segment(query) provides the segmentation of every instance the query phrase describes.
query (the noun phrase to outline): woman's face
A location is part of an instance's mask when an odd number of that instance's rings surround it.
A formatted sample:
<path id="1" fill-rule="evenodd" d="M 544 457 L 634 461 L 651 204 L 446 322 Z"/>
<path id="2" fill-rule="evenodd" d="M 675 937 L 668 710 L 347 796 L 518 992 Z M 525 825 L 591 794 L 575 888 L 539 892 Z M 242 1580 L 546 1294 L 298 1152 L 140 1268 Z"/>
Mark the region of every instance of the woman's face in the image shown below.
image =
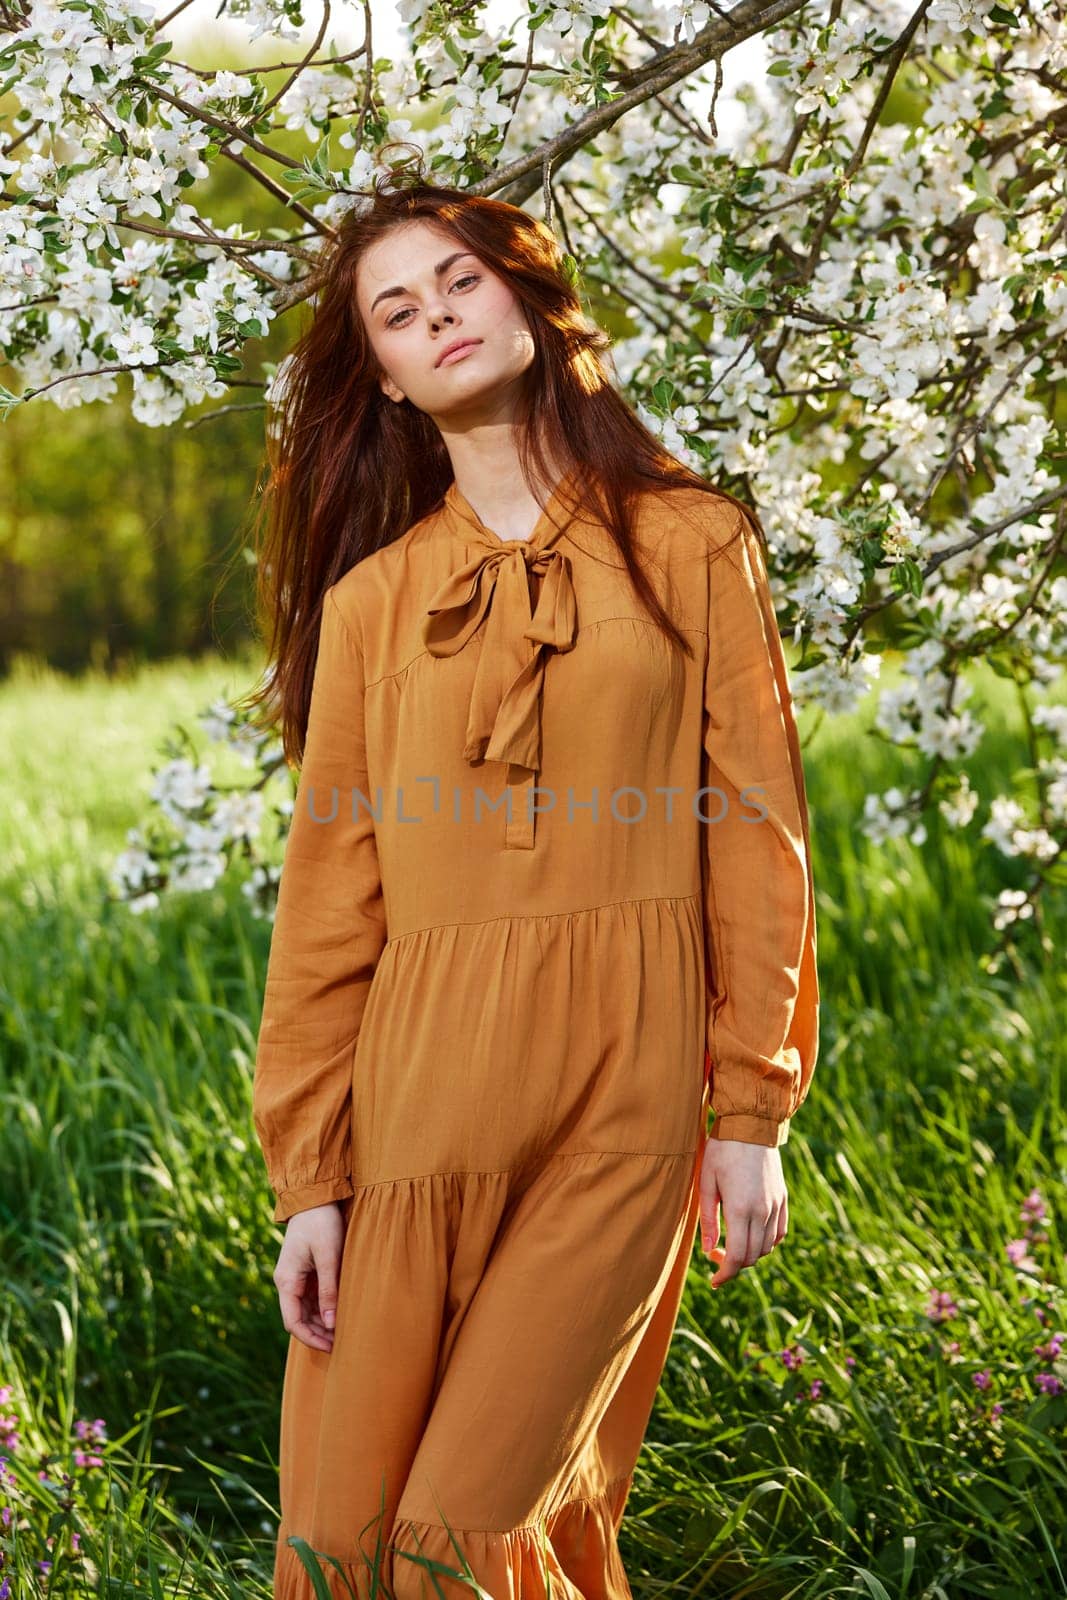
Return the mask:
<path id="1" fill-rule="evenodd" d="M 383 374 L 379 381 L 383 392 L 394 401 L 406 399 L 436 420 L 480 419 L 509 409 L 521 376 L 533 361 L 534 343 L 522 306 L 503 279 L 488 268 L 456 238 L 429 223 L 419 221 L 398 226 L 364 253 L 357 272 L 357 306 Z M 441 362 L 445 350 L 460 338 L 475 341 L 467 350 Z"/>

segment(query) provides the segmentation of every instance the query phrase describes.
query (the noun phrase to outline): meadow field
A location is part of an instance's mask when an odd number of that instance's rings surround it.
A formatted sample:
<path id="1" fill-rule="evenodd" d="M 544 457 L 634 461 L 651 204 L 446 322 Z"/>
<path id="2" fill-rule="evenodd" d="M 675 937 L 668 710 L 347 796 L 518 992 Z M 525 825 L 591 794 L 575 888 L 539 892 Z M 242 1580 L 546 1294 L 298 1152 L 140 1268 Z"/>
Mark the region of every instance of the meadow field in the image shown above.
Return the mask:
<path id="1" fill-rule="evenodd" d="M 992 901 L 1026 869 L 934 814 L 926 843 L 870 844 L 859 827 L 865 793 L 901 778 L 902 755 L 869 732 L 867 712 L 834 721 L 801 717 L 818 889 L 822 1048 L 813 1086 L 782 1153 L 790 1200 L 789 1236 L 774 1253 L 713 1294 L 699 1247 L 621 1534 L 622 1552 L 638 1600 L 866 1596 L 878 1600 L 1046 1600 L 1067 1595 L 1067 1316 L 1063 1219 L 1067 1142 L 1067 896 L 1049 897 L 1020 957 L 989 964 Z M 277 1421 L 286 1344 L 271 1277 L 281 1240 L 251 1119 L 251 1078 L 270 927 L 252 915 L 236 872 L 212 891 L 171 897 L 140 917 L 111 898 L 106 875 L 130 828 L 150 812 L 146 781 L 170 727 L 252 683 L 254 660 L 155 664 L 127 678 L 64 678 L 21 658 L 0 691 L 0 727 L 9 762 L 0 836 L 5 914 L 0 925 L 0 1255 L 0 1600 L 96 1594 L 268 1598 L 275 1522 Z M 967 769 L 981 798 L 1031 786 L 1014 685 L 990 674 L 979 682 L 994 732 Z"/>

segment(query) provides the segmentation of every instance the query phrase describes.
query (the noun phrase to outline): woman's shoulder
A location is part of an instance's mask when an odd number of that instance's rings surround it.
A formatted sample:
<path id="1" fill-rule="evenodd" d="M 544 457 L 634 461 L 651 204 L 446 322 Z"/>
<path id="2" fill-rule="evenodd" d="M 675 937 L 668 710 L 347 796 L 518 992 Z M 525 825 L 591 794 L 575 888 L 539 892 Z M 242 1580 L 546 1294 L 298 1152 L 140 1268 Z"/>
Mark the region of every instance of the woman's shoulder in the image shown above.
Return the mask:
<path id="1" fill-rule="evenodd" d="M 708 555 L 724 549 L 733 543 L 745 520 L 737 501 L 710 482 L 706 489 L 683 484 L 658 484 L 643 490 L 641 498 L 641 517 L 656 546 L 681 559 L 707 559 Z"/>
<path id="2" fill-rule="evenodd" d="M 395 593 L 409 571 L 412 558 L 434 531 L 436 512 L 431 512 L 412 525 L 395 539 L 360 558 L 330 587 L 329 591 L 346 620 L 358 621 L 360 615 L 374 615 L 383 600 Z"/>

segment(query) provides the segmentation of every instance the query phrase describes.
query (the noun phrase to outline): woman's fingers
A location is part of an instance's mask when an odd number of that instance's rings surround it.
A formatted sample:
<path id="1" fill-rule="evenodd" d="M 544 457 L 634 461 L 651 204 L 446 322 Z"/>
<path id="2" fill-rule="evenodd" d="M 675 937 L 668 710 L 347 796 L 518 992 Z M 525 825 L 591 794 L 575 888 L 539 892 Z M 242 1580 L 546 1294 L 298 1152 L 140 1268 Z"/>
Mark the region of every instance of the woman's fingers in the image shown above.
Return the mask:
<path id="1" fill-rule="evenodd" d="M 753 1227 L 751 1219 L 743 1216 L 731 1215 L 728 1207 L 724 1207 L 725 1216 L 726 1248 L 719 1256 L 718 1269 L 710 1281 L 712 1287 L 717 1288 L 736 1275 L 746 1266 L 750 1264 L 751 1244 L 753 1237 Z"/>
<path id="2" fill-rule="evenodd" d="M 703 1146 L 700 1180 L 701 1224 L 705 1254 L 718 1262 L 718 1271 L 709 1281 L 715 1289 L 771 1252 L 786 1234 L 788 1217 L 787 1196 L 778 1147 L 763 1147 L 732 1139 L 717 1142 L 707 1138 Z M 725 1236 L 725 1252 L 708 1248 L 718 1240 L 720 1208 Z"/>
<path id="3" fill-rule="evenodd" d="M 286 1332 L 296 1334 L 296 1338 L 304 1340 L 304 1344 L 311 1342 L 303 1335 L 310 1331 L 307 1319 L 307 1270 L 286 1266 L 285 1252 L 273 1278 L 278 1291 L 278 1309 L 282 1314 L 282 1325 Z"/>
<path id="4" fill-rule="evenodd" d="M 330 1351 L 333 1345 L 333 1332 L 325 1326 L 318 1312 L 316 1273 L 312 1271 L 303 1274 L 301 1285 L 295 1293 L 287 1296 L 279 1284 L 279 1293 L 283 1324 L 291 1334 L 312 1348 Z"/>
<path id="5" fill-rule="evenodd" d="M 317 1260 L 317 1315 L 326 1330 L 332 1330 L 335 1323 L 338 1292 L 338 1251 L 331 1249 L 324 1249 Z"/>
<path id="6" fill-rule="evenodd" d="M 333 1322 L 336 1311 L 340 1246 L 343 1232 L 337 1207 L 312 1208 L 290 1220 L 274 1275 L 283 1325 L 289 1333 L 311 1348 L 331 1352 L 333 1345 Z"/>
<path id="7" fill-rule="evenodd" d="M 309 1336 L 304 1342 L 309 1342 L 313 1335 L 316 1348 L 332 1350 L 334 1336 L 333 1328 L 325 1323 L 320 1312 L 316 1276 L 313 1272 L 309 1277 L 307 1287 L 301 1302 L 302 1310 L 302 1320 L 296 1332 L 298 1337 L 302 1336 L 300 1329 Z"/>

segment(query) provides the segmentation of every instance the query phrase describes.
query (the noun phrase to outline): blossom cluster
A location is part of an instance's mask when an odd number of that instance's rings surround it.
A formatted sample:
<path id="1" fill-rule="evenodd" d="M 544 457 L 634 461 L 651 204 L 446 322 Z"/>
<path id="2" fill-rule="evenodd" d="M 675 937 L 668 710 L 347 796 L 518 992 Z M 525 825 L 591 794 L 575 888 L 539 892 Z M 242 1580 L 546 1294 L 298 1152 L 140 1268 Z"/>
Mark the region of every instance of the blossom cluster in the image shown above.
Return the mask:
<path id="1" fill-rule="evenodd" d="M 294 783 L 277 781 L 278 772 L 287 770 L 274 739 L 253 726 L 227 702 L 219 700 L 200 714 L 199 722 L 208 739 L 230 752 L 253 776 L 248 784 L 222 785 L 198 756 L 172 745 L 169 759 L 155 772 L 148 795 L 157 809 L 149 824 L 127 830 L 126 847 L 113 861 L 110 876 L 113 891 L 137 914 L 157 908 L 162 892 L 205 892 L 219 883 L 233 859 L 241 858 L 247 868 L 240 887 L 254 916 L 273 919 L 281 867 L 268 857 L 271 826 L 274 840 L 287 829 L 294 805 Z"/>

